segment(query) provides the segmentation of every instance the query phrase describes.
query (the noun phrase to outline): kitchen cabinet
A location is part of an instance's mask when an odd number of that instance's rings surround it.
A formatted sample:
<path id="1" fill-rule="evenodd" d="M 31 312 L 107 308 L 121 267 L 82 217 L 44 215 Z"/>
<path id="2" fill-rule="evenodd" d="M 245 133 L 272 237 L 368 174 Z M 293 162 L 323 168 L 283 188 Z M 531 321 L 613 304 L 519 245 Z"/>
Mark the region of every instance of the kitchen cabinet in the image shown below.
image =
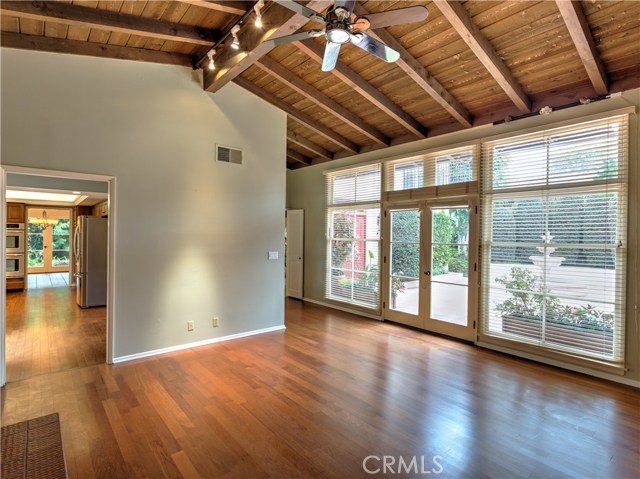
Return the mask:
<path id="1" fill-rule="evenodd" d="M 25 223 L 25 205 L 21 203 L 7 203 L 6 218 L 7 218 L 6 223 Z"/>
<path id="2" fill-rule="evenodd" d="M 82 206 L 76 206 L 75 209 L 75 217 L 77 218 L 78 216 L 85 215 L 92 215 L 93 213 L 93 207 L 91 206 L 86 206 L 80 205 Z"/>
<path id="3" fill-rule="evenodd" d="M 23 277 L 21 278 L 6 278 L 6 289 L 7 291 L 18 290 L 24 290 L 25 288 L 25 278 Z"/>
<path id="4" fill-rule="evenodd" d="M 105 218 L 108 217 L 108 201 L 104 201 L 104 202 L 98 204 L 93 207 L 92 214 L 94 216 Z"/>

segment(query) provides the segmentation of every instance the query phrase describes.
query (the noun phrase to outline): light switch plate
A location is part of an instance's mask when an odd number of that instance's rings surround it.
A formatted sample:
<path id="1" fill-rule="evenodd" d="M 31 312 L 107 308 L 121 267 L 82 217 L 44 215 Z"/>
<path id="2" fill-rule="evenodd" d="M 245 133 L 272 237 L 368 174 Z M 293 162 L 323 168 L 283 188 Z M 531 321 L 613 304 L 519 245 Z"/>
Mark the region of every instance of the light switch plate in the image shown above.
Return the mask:
<path id="1" fill-rule="evenodd" d="M 279 254 L 278 251 L 269 251 L 268 254 L 268 259 L 271 260 L 276 260 L 279 258 Z"/>

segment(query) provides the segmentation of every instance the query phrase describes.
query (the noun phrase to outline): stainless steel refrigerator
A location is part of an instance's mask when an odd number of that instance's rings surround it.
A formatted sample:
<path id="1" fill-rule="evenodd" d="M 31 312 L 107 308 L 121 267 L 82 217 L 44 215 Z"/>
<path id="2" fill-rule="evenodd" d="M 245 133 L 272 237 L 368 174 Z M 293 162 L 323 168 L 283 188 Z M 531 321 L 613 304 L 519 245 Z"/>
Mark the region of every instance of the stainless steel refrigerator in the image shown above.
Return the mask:
<path id="1" fill-rule="evenodd" d="M 76 227 L 74 235 L 74 250 L 76 290 L 77 304 L 83 308 L 106 305 L 107 290 L 108 250 L 108 219 L 91 216 L 78 216 L 76 223 Z"/>

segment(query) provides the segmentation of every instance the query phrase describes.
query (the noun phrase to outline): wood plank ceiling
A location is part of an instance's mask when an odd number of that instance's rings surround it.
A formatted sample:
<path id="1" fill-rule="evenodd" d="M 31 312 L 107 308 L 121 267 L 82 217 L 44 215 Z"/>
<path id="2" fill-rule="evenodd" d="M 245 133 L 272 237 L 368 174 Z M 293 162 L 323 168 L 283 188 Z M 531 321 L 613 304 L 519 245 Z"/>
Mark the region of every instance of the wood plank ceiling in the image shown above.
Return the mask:
<path id="1" fill-rule="evenodd" d="M 292 168 L 304 166 L 538 111 L 543 106 L 557 107 L 580 100 L 640 87 L 640 2 L 595 0 L 586 2 L 556 1 L 366 1 L 358 2 L 354 11 L 358 15 L 423 4 L 430 10 L 426 21 L 368 32 L 402 54 L 396 63 L 385 63 L 349 44 L 342 48 L 336 69 L 328 73 L 319 70 L 325 43 L 324 37 L 268 48 L 262 41 L 319 26 L 268 0 L 262 11 L 264 28 L 254 27 L 253 2 L 185 0 L 177 1 L 127 1 L 1 2 L 1 42 L 4 47 L 40 50 L 183 65 L 207 67 L 206 52 L 215 46 L 216 71 L 204 70 L 204 89 L 214 92 L 232 81 L 288 113 L 287 164 Z M 229 31 L 239 23 L 240 52 L 229 47 L 232 39 Z M 305 4 L 316 11 L 326 10 L 333 2 L 325 0 L 311 0 Z"/>

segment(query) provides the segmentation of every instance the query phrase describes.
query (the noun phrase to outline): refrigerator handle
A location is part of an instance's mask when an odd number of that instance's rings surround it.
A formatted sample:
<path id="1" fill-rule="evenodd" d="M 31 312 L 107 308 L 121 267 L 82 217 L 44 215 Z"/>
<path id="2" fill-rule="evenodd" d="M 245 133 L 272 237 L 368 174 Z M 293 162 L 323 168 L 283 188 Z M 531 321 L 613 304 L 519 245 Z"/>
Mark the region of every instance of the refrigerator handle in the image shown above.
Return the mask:
<path id="1" fill-rule="evenodd" d="M 79 239 L 80 229 L 79 224 L 78 222 L 74 231 L 74 238 L 73 245 L 74 259 L 76 262 L 79 258 Z"/>

